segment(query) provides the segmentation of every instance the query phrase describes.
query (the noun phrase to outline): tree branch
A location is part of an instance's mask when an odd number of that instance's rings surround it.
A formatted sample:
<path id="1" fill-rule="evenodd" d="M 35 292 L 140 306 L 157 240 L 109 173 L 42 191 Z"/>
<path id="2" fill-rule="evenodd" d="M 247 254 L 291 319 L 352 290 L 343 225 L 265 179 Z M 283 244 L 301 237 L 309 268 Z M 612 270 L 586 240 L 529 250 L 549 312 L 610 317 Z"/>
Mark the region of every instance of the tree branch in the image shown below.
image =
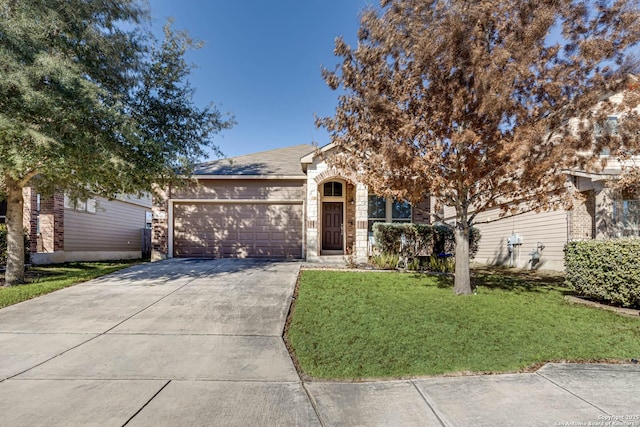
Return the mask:
<path id="1" fill-rule="evenodd" d="M 26 187 L 30 180 L 39 174 L 39 170 L 35 169 L 26 174 L 23 178 L 17 181 L 19 186 L 22 188 Z"/>

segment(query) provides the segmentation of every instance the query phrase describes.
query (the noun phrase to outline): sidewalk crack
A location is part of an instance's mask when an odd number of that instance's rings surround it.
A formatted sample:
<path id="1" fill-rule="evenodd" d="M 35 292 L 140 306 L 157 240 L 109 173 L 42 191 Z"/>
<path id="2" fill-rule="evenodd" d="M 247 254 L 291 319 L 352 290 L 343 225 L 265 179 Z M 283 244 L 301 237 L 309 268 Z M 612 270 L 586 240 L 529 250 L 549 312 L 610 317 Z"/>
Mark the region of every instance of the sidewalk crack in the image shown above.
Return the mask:
<path id="1" fill-rule="evenodd" d="M 419 388 L 414 381 L 408 381 L 411 383 L 422 398 L 428 407 L 441 424 L 441 426 L 446 427 L 446 425 L 443 420 L 436 411 L 431 403 L 427 398 L 425 394 Z"/>
<path id="2" fill-rule="evenodd" d="M 580 396 L 570 390 L 555 382 L 538 371 L 535 374 L 559 388 L 570 394 L 580 400 L 600 411 L 608 415 L 612 415 L 602 408 Z"/>

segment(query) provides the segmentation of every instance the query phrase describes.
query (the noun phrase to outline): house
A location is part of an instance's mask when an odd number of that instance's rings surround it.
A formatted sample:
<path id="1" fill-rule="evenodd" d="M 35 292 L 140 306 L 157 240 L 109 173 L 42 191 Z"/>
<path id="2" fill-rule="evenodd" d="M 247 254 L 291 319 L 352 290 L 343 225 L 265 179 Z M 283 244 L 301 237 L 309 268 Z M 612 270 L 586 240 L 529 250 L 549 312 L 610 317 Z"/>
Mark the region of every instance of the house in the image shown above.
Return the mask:
<path id="1" fill-rule="evenodd" d="M 366 262 L 371 248 L 373 222 L 398 222 L 431 223 L 434 219 L 430 208 L 435 205 L 429 198 L 414 206 L 405 201 L 386 199 L 373 194 L 352 175 L 338 172 L 327 165 L 323 155 L 335 149 L 332 143 L 318 150 L 310 145 L 301 145 L 204 163 L 197 166 L 192 177 L 182 187 L 164 189 L 159 198 L 154 200 L 153 217 L 152 260 L 176 257 L 204 258 L 239 257 L 298 258 L 313 262 L 352 255 L 357 262 Z M 526 212 L 503 219 L 499 208 L 479 213 L 476 220 L 481 237 L 475 261 L 479 263 L 505 265 L 522 268 L 564 269 L 564 245 L 571 240 L 599 239 L 640 234 L 640 201 L 628 194 L 614 191 L 606 185 L 620 173 L 620 166 L 613 161 L 608 168 L 599 172 L 567 171 L 567 190 L 581 194 L 581 199 L 571 210 L 561 209 L 543 212 Z M 450 208 L 444 208 L 446 222 L 455 222 L 455 215 Z"/>
<path id="2" fill-rule="evenodd" d="M 152 260 L 176 257 L 203 258 L 240 257 L 295 258 L 316 261 L 334 258 L 340 260 L 349 253 L 359 262 L 366 262 L 368 255 L 372 224 L 376 222 L 408 222 L 427 223 L 431 221 L 429 199 L 415 207 L 404 201 L 387 200 L 367 192 L 367 188 L 353 177 L 338 173 L 326 164 L 322 154 L 334 149 L 330 144 L 319 150 L 310 145 L 300 145 L 204 163 L 197 166 L 191 179 L 183 187 L 163 189 L 159 198 L 154 199 L 153 214 Z"/>
<path id="3" fill-rule="evenodd" d="M 404 201 L 388 200 L 369 193 L 366 186 L 360 183 L 352 176 L 341 174 L 329 167 L 323 158 L 323 153 L 333 149 L 330 144 L 317 151 L 312 145 L 301 145 L 203 163 L 197 166 L 192 179 L 185 186 L 165 189 L 159 198 L 154 200 L 153 215 L 152 260 L 177 257 L 198 258 L 250 257 L 306 259 L 311 262 L 332 259 L 342 260 L 343 255 L 352 254 L 357 262 L 366 262 L 369 255 L 373 222 L 400 222 L 431 223 L 431 202 L 428 198 L 414 207 Z M 617 237 L 640 234 L 640 201 L 629 195 L 613 191 L 605 184 L 620 172 L 614 167 L 597 173 L 575 171 L 566 173 L 568 190 L 580 192 L 583 200 L 570 210 L 561 209 L 544 212 L 529 212 L 507 218 L 500 218 L 499 208 L 480 213 L 476 219 L 482 236 L 475 261 L 480 263 L 563 270 L 564 246 L 569 240 Z"/>
<path id="4" fill-rule="evenodd" d="M 24 225 L 29 237 L 29 250 L 32 264 L 45 264 L 80 261 L 89 261 L 135 259 L 142 258 L 144 228 L 151 227 L 151 197 L 137 198 L 125 196 L 110 200 L 98 197 L 82 201 L 71 200 L 61 193 L 45 197 L 40 195 L 35 187 L 28 187 L 23 190 L 24 204 Z M 0 204 L 0 223 L 4 223 L 6 214 L 6 201 Z"/>
<path id="5" fill-rule="evenodd" d="M 478 252 L 474 261 L 484 264 L 505 265 L 522 268 L 539 268 L 564 271 L 564 247 L 568 241 L 640 236 L 640 200 L 637 195 L 615 189 L 609 184 L 619 178 L 624 165 L 618 160 L 610 157 L 608 152 L 604 152 L 599 155 L 608 161 L 605 169 L 597 171 L 565 170 L 567 179 L 566 186 L 567 191 L 580 196 L 570 210 L 562 209 L 540 212 L 527 212 L 512 217 L 500 218 L 500 209 L 496 208 L 479 214 L 476 218 L 481 235 Z M 608 115 L 605 125 L 611 132 L 617 132 L 618 115 Z M 621 103 L 625 92 L 619 92 L 603 98 L 615 104 Z M 630 74 L 628 86 L 629 90 L 638 90 L 638 79 Z M 446 220 L 455 220 L 450 208 Z M 637 163 L 638 159 L 630 160 Z M 634 111 L 639 112 L 639 106 Z"/>
<path id="6" fill-rule="evenodd" d="M 630 194 L 614 190 L 606 184 L 616 178 L 620 170 L 613 167 L 597 173 L 590 173 L 579 171 L 567 171 L 567 189 L 580 194 L 582 200 L 577 201 L 571 210 L 561 208 L 556 210 L 536 212 L 532 211 L 505 218 L 500 218 L 501 211 L 498 207 L 478 214 L 476 227 L 480 230 L 481 237 L 477 254 L 474 261 L 481 264 L 502 265 L 520 268 L 534 268 L 564 271 L 564 247 L 567 242 L 577 240 L 604 239 L 640 235 L 640 200 Z M 453 219 L 449 210 L 447 220 Z"/>

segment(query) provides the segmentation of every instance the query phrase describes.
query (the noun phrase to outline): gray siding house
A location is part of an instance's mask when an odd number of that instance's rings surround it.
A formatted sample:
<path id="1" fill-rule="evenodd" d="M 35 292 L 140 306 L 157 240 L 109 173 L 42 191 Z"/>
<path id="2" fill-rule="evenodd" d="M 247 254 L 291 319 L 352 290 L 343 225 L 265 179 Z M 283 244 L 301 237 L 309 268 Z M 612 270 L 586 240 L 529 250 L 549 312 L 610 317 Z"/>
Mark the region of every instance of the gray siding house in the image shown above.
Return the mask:
<path id="1" fill-rule="evenodd" d="M 567 172 L 567 190 L 580 193 L 582 201 L 576 202 L 571 210 L 561 209 L 543 212 L 529 212 L 511 217 L 500 219 L 500 210 L 496 209 L 481 213 L 477 217 L 481 238 L 475 261 L 484 264 L 506 265 L 521 268 L 537 268 L 564 271 L 564 247 L 567 242 L 577 240 L 603 239 L 636 236 L 640 236 L 640 200 L 634 195 L 612 189 L 606 184 L 618 176 L 621 169 L 613 167 L 599 173 Z M 518 242 L 514 245 L 509 243 Z"/>
<path id="2" fill-rule="evenodd" d="M 151 227 L 151 198 L 134 198 L 125 196 L 110 200 L 98 197 L 84 201 L 71 200 L 61 193 L 43 198 L 34 187 L 28 187 L 23 190 L 24 204 L 24 226 L 28 233 L 31 262 L 35 264 L 45 264 L 82 261 L 91 261 L 137 259 L 142 257 L 143 241 L 143 229 Z M 0 222 L 4 222 L 5 204 L 4 211 L 0 211 Z"/>

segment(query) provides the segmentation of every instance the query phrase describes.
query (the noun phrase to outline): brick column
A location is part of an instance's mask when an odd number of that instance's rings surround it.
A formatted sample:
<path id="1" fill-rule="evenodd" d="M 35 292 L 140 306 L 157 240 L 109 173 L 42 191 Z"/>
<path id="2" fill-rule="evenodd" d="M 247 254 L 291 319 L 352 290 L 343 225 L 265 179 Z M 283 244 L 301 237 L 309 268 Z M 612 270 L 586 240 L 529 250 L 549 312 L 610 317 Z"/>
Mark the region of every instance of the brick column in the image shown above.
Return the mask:
<path id="1" fill-rule="evenodd" d="M 574 205 L 573 209 L 570 214 L 570 239 L 575 239 L 582 240 L 595 238 L 595 215 L 596 199 L 594 190 L 591 190 L 582 192 L 584 199 L 583 203 Z"/>
<path id="2" fill-rule="evenodd" d="M 64 193 L 56 193 L 53 197 L 53 206 L 54 228 L 53 245 L 54 243 L 54 251 L 64 251 Z"/>
<path id="3" fill-rule="evenodd" d="M 356 192 L 354 184 L 347 182 L 346 185 L 346 216 L 345 220 L 346 232 L 346 243 L 345 254 L 354 253 L 355 256 L 356 247 L 355 249 L 356 233 Z"/>
<path id="4" fill-rule="evenodd" d="M 168 258 L 169 248 L 169 207 L 170 189 L 168 190 L 157 190 L 157 194 L 153 196 L 153 200 L 152 213 L 153 217 L 152 222 L 152 248 L 151 261 L 158 261 Z"/>
<path id="5" fill-rule="evenodd" d="M 52 196 L 45 197 L 41 197 L 40 204 L 40 213 L 39 217 L 40 223 L 40 234 L 42 242 L 41 252 L 46 253 L 51 253 L 64 250 L 64 195 L 61 193 L 57 193 Z"/>
<path id="6" fill-rule="evenodd" d="M 28 243 L 29 245 L 28 249 L 30 253 L 37 253 L 37 223 L 38 219 L 37 212 L 37 193 L 35 189 L 31 187 L 23 188 L 23 197 L 24 201 L 23 210 L 23 225 L 28 235 L 29 239 Z"/>

